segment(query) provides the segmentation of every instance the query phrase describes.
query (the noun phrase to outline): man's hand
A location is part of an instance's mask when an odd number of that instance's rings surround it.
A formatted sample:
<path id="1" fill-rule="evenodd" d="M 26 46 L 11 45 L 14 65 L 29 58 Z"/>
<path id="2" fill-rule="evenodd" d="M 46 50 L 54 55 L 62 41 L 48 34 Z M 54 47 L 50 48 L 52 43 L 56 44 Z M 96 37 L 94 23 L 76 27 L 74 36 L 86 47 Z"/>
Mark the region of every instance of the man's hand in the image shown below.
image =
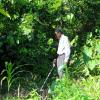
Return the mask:
<path id="1" fill-rule="evenodd" d="M 53 61 L 53 67 L 55 67 L 57 62 L 57 60 L 55 58 Z"/>
<path id="2" fill-rule="evenodd" d="M 64 60 L 64 64 L 67 64 L 68 60 L 68 58 L 65 58 Z"/>

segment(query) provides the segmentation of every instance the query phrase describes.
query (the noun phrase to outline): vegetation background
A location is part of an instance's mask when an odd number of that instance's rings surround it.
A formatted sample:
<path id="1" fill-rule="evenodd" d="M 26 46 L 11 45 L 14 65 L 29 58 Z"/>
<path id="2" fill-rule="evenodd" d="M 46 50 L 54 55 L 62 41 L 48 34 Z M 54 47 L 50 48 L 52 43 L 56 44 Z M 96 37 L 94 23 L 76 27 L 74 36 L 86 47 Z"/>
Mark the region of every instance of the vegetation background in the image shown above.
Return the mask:
<path id="1" fill-rule="evenodd" d="M 41 94 L 39 90 L 51 68 L 52 68 L 52 63 L 54 56 L 56 53 L 57 44 L 54 37 L 54 32 L 57 27 L 61 27 L 64 32 L 64 34 L 68 36 L 71 44 L 71 56 L 68 65 L 67 69 L 68 73 L 64 77 L 64 78 L 60 80 L 55 78 L 57 77 L 56 67 L 53 71 L 51 75 L 44 88 L 49 88 L 49 93 L 45 95 L 48 100 L 100 100 L 100 0 L 0 0 L 0 73 L 1 71 L 0 78 L 1 83 L 0 88 L 0 100 L 28 100 L 37 100 L 41 98 Z"/>

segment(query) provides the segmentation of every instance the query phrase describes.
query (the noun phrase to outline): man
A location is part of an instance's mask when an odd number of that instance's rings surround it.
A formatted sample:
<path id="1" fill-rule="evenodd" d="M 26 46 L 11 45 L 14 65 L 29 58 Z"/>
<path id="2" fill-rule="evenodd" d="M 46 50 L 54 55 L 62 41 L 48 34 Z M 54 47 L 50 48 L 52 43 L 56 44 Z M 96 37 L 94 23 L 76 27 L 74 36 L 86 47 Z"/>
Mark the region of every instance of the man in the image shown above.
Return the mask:
<path id="1" fill-rule="evenodd" d="M 66 65 L 68 61 L 70 54 L 70 45 L 67 35 L 66 37 L 60 29 L 56 29 L 55 32 L 56 39 L 58 39 L 59 43 L 57 53 L 58 56 L 57 59 L 54 59 L 53 64 L 57 63 L 56 64 L 57 66 L 57 70 L 58 72 L 59 78 L 62 78 L 63 74 L 63 69 L 65 64 Z"/>

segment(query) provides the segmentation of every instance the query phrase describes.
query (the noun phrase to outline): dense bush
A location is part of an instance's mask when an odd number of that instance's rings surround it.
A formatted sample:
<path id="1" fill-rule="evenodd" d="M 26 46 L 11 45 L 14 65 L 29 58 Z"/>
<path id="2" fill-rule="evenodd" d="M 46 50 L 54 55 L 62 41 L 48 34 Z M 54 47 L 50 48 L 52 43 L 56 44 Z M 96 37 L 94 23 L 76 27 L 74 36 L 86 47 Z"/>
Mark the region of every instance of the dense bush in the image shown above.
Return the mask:
<path id="1" fill-rule="evenodd" d="M 100 89 L 99 91 L 100 87 L 99 89 L 100 84 L 99 81 L 100 83 L 100 78 L 98 77 L 92 78 L 94 77 L 89 77 L 89 78 L 85 80 L 85 79 L 74 81 L 73 79 L 73 81 L 64 77 L 63 79 L 59 80 L 59 79 L 52 83 L 52 84 L 49 90 L 49 94 L 48 98 L 52 98 L 49 100 L 83 100 L 81 99 L 86 100 L 92 100 L 90 99 L 98 100 L 100 99 L 99 94 L 100 96 Z"/>
<path id="2" fill-rule="evenodd" d="M 57 44 L 54 37 L 54 32 L 57 27 L 61 27 L 64 32 L 64 34 L 68 36 L 70 41 L 71 41 L 71 55 L 68 66 L 70 76 L 76 79 L 81 78 L 87 78 L 87 77 L 100 75 L 100 21 L 100 1 L 98 0 L 0 0 L 0 73 L 4 68 L 5 70 L 5 62 L 10 62 L 13 67 L 24 66 L 18 69 L 18 71 L 24 70 L 29 71 L 33 73 L 34 78 L 33 78 L 39 87 L 40 87 L 52 66 L 52 61 L 56 54 L 56 50 Z M 50 86 L 50 82 L 55 79 L 55 74 L 56 72 L 54 71 L 51 76 L 49 80 Z M 77 91 L 77 87 L 75 83 L 76 90 L 75 88 L 75 91 Z M 0 76 L 0 81 L 2 78 L 2 76 Z M 73 85 L 72 87 L 67 87 L 73 89 Z M 77 94 L 71 93 L 75 96 Z M 6 74 L 3 76 L 7 76 Z M 70 91 L 69 89 L 68 92 Z"/>

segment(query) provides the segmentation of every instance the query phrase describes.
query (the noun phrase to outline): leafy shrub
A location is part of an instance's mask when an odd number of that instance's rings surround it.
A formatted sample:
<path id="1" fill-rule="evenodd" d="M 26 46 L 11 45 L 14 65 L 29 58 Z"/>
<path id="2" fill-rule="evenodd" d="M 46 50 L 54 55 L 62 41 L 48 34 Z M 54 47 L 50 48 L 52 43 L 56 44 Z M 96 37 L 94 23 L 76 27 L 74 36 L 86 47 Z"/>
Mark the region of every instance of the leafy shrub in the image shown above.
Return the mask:
<path id="1" fill-rule="evenodd" d="M 71 58 L 69 62 L 69 66 L 70 74 L 73 77 L 77 79 L 79 78 L 88 77 L 91 75 L 100 75 L 100 44 L 99 40 L 100 36 L 99 37 L 100 31 L 100 4 L 99 0 L 0 0 L 0 66 L 0 71 L 5 68 L 5 63 L 6 61 L 10 62 L 11 61 L 12 62 L 16 65 L 22 65 L 24 64 L 25 70 L 31 70 L 34 74 L 35 78 L 38 82 L 36 83 L 40 82 L 40 78 L 43 82 L 43 79 L 47 74 L 50 68 L 52 60 L 56 51 L 56 49 L 52 46 L 56 46 L 55 40 L 53 41 L 54 36 L 54 32 L 55 28 L 59 26 L 60 27 L 64 30 L 64 34 L 68 36 L 71 42 L 72 48 Z M 9 76 L 6 71 L 5 73 L 9 82 L 8 91 L 11 86 L 13 79 L 12 77 L 12 71 L 14 67 L 11 68 Z M 69 97 L 76 94 L 71 91 L 70 93 L 70 88 L 73 89 L 75 85 L 77 88 L 74 90 L 78 91 L 76 84 L 72 85 L 73 82 L 71 82 L 72 87 L 71 85 L 69 88 L 65 93 L 67 93 L 68 91 Z M 8 65 L 10 70 L 10 66 L 14 65 L 9 63 Z M 58 83 L 57 82 L 59 88 L 60 86 L 58 81 Z M 80 94 L 76 93 L 77 97 Z M 13 73 L 14 74 L 17 72 L 15 71 Z M 3 77 L 2 81 L 5 79 Z M 27 68 L 25 65 L 28 65 Z M 81 95 L 81 91 L 80 89 L 80 93 Z M 63 97 L 61 92 L 61 96 Z M 74 98 L 78 98 L 76 97 L 74 96 Z M 60 96 L 57 97 L 60 98 Z M 91 34 L 92 31 L 92 36 Z M 50 39 L 49 41 L 47 40 Z M 87 94 L 86 97 L 87 99 Z"/>
<path id="2" fill-rule="evenodd" d="M 40 95 L 36 92 L 37 91 L 33 89 L 28 95 L 27 94 L 26 100 L 34 100 L 32 99 L 36 100 L 39 100 L 40 99 Z"/>
<path id="3" fill-rule="evenodd" d="M 100 99 L 99 97 L 100 93 L 100 77 L 96 78 L 97 77 L 90 77 L 87 79 L 85 79 L 77 81 L 71 80 L 66 78 L 66 76 L 65 76 L 60 80 L 58 79 L 54 82 L 52 84 L 49 90 L 49 98 L 52 100 L 89 100 L 93 99 L 98 100 Z"/>
<path id="4" fill-rule="evenodd" d="M 82 77 L 84 76 L 95 75 L 99 75 L 100 73 L 100 68 L 99 70 L 100 64 L 100 51 L 99 53 L 100 42 L 98 38 L 97 40 L 95 36 L 95 39 L 92 35 L 94 34 L 92 32 L 88 33 L 87 37 L 86 42 L 83 47 L 80 48 L 79 53 L 78 52 L 74 52 L 74 53 L 71 58 L 70 65 L 70 69 L 74 71 L 71 71 L 73 75 L 78 74 L 76 75 L 81 75 Z M 74 42 L 73 45 L 75 45 Z M 76 47 L 77 49 L 77 46 Z M 95 73 L 96 72 L 98 73 Z"/>

